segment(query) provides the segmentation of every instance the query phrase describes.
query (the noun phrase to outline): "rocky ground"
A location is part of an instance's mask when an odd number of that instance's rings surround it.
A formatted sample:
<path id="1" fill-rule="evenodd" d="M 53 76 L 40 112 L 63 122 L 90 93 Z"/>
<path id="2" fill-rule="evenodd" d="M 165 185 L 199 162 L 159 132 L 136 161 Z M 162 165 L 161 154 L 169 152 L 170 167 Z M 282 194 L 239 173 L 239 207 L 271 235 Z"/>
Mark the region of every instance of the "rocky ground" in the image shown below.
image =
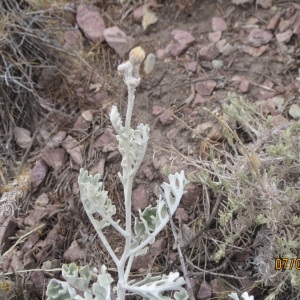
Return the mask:
<path id="1" fill-rule="evenodd" d="M 246 155 L 242 144 L 248 149 L 253 170 L 265 177 L 261 163 L 267 163 L 265 142 L 261 139 L 258 147 L 257 139 L 264 128 L 286 129 L 300 119 L 299 91 L 300 7 L 297 1 L 270 0 L 170 1 L 84 1 L 15 1 L 0 4 L 1 101 L 0 162 L 1 223 L 0 238 L 2 257 L 1 271 L 6 275 L 1 280 L 2 292 L 10 299 L 44 299 L 46 286 L 51 277 L 59 278 L 60 272 L 48 271 L 70 262 L 98 267 L 104 264 L 113 270 L 114 265 L 87 218 L 80 202 L 77 178 L 81 166 L 93 174 L 99 173 L 111 198 L 120 210 L 117 215 L 124 221 L 122 187 L 118 178 L 121 158 L 109 117 L 111 106 L 116 104 L 122 116 L 126 114 L 127 88 L 116 72 L 118 65 L 128 58 L 128 51 L 137 44 L 157 57 L 153 70 L 147 64 L 143 69 L 143 79 L 137 91 L 132 123 L 134 129 L 139 123 L 150 124 L 150 138 L 145 159 L 135 181 L 132 200 L 134 213 L 150 204 L 155 205 L 159 192 L 157 186 L 167 179 L 167 173 L 183 169 L 191 181 L 174 218 L 186 256 L 186 262 L 197 300 L 227 299 L 230 292 L 248 292 L 257 299 L 298 299 L 300 284 L 293 282 L 294 274 L 280 275 L 285 285 L 277 289 L 279 281 L 266 280 L 266 274 L 276 277 L 275 270 L 263 273 L 253 262 L 271 234 L 279 237 L 290 224 L 252 223 L 228 242 L 225 232 L 238 218 L 235 210 L 230 221 L 221 226 L 220 213 L 228 208 L 230 193 L 224 192 L 221 197 L 214 189 L 212 182 L 217 182 L 217 170 L 211 171 L 209 183 L 199 175 L 212 161 L 212 150 L 216 150 L 218 163 L 221 169 L 227 155 L 238 158 Z M 171 231 L 168 226 L 160 235 L 148 254 L 136 259 L 132 267 L 133 276 L 139 276 L 151 270 L 155 274 L 181 269 Z M 297 180 L 299 156 L 292 156 L 294 180 L 284 174 L 278 181 L 287 186 L 291 179 L 293 190 L 298 191 Z M 112 230 L 108 229 L 109 240 L 117 252 L 121 253 L 123 245 Z M 289 254 L 299 256 L 299 244 L 294 230 L 288 239 L 296 244 Z M 216 256 L 223 243 L 231 246 L 219 261 Z M 295 195 L 295 204 L 290 210 L 292 218 L 297 218 L 299 200 Z M 240 137 L 235 149 L 227 133 Z M 298 149 L 298 131 L 294 131 L 294 149 Z M 238 109 L 235 114 L 227 108 L 235 101 Z M 243 188 L 243 193 L 250 199 L 252 195 L 249 188 Z M 275 251 L 269 266 L 275 265 Z M 255 220 L 264 212 L 257 210 Z M 6 282 L 12 285 L 6 292 Z M 242 96 L 244 101 L 233 100 Z M 249 117 L 256 114 L 256 121 Z"/>

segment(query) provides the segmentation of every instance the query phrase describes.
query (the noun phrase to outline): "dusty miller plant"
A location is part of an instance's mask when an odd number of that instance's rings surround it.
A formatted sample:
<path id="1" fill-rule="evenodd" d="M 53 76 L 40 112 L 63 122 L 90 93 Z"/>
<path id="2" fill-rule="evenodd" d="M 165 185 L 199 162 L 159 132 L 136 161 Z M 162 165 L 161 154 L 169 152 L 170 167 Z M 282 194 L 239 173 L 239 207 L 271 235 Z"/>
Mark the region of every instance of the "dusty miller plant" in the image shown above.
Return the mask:
<path id="1" fill-rule="evenodd" d="M 149 244 L 153 243 L 158 233 L 162 230 L 176 210 L 184 192 L 185 179 L 184 172 L 169 175 L 169 184 L 164 182 L 162 186 L 165 202 L 160 194 L 156 207 L 149 206 L 143 211 L 139 210 L 139 218 L 135 217 L 134 223 L 132 224 L 131 202 L 133 179 L 144 158 L 149 134 L 149 125 L 140 124 L 135 131 L 130 128 L 131 119 L 135 96 L 135 91 L 140 82 L 139 68 L 145 57 L 145 52 L 140 46 L 131 50 L 129 61 L 123 63 L 118 67 L 118 71 L 123 77 L 128 89 L 128 104 L 125 125 L 124 127 L 116 106 L 113 105 L 110 116 L 111 122 L 117 133 L 117 139 L 119 143 L 119 149 L 122 155 L 122 160 L 121 164 L 123 172 L 118 174 L 124 189 L 124 203 L 126 215 L 125 228 L 120 225 L 119 220 L 115 221 L 113 217 L 116 213 L 116 207 L 112 202 L 99 179 L 100 175 L 90 176 L 87 171 L 81 169 L 78 181 L 80 189 L 81 199 L 86 212 L 97 233 L 117 267 L 118 275 L 117 285 L 112 289 L 110 285 L 114 281 L 104 265 L 94 273 L 86 266 L 80 268 L 74 263 L 62 266 L 62 275 L 66 281 L 52 279 L 49 283 L 46 294 L 49 300 L 56 299 L 87 299 L 108 300 L 112 298 L 112 290 L 116 292 L 118 300 L 124 300 L 126 295 L 138 295 L 146 299 L 158 300 L 172 299 L 163 295 L 165 291 L 175 290 L 174 299 L 178 300 L 188 299 L 188 293 L 182 287 L 185 283 L 184 279 L 176 272 L 161 276 L 153 276 L 149 274 L 139 282 L 129 279 L 133 258 L 146 252 Z M 125 247 L 121 257 L 117 257 L 103 232 L 107 226 L 112 226 L 125 240 Z M 98 279 L 91 284 L 90 282 L 93 277 Z M 84 296 L 78 295 L 76 289 L 80 291 Z"/>

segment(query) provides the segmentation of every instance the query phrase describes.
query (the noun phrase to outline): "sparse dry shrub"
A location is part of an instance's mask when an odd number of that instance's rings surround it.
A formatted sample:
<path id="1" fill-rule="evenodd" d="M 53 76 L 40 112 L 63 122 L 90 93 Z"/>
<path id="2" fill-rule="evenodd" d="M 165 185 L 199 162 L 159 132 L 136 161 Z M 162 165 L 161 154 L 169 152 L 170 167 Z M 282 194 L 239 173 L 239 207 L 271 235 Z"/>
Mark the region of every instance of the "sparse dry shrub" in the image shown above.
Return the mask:
<path id="1" fill-rule="evenodd" d="M 257 277 L 265 286 L 274 288 L 273 292 L 266 299 L 278 299 L 289 286 L 297 300 L 300 294 L 300 281 L 298 271 L 295 266 L 291 266 L 292 259 L 299 257 L 300 243 L 300 220 L 299 216 L 300 200 L 300 184 L 298 179 L 300 175 L 299 159 L 300 147 L 300 121 L 282 125 L 275 127 L 271 126 L 271 117 L 266 118 L 259 114 L 251 104 L 236 96 L 229 94 L 230 105 L 224 105 L 223 109 L 226 114 L 235 119 L 253 142 L 247 144 L 243 143 L 224 121 L 220 121 L 223 128 L 223 133 L 231 147 L 230 151 L 221 151 L 217 149 L 210 149 L 210 154 L 208 158 L 197 161 L 197 165 L 200 170 L 197 174 L 189 178 L 192 182 L 200 183 L 211 188 L 215 193 L 224 195 L 223 207 L 219 212 L 218 225 L 223 237 L 214 254 L 214 259 L 217 263 L 223 258 L 227 257 L 238 248 L 247 249 L 252 246 L 253 240 L 257 232 L 261 233 L 260 242 L 255 246 L 254 267 L 257 273 Z M 275 271 L 275 258 L 289 258 L 285 271 Z"/>

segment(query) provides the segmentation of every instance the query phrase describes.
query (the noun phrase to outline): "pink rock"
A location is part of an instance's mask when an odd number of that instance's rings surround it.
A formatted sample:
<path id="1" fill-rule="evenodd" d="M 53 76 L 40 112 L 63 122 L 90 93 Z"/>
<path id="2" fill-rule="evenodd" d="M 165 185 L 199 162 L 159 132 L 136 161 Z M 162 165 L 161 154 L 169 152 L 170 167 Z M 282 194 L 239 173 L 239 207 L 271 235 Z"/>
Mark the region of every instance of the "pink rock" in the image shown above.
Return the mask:
<path id="1" fill-rule="evenodd" d="M 131 268 L 131 271 L 136 271 L 140 269 L 144 269 L 144 270 L 148 269 L 152 262 L 153 258 L 151 254 L 143 254 L 145 255 L 141 255 L 134 258 Z"/>
<path id="2" fill-rule="evenodd" d="M 75 122 L 73 126 L 73 129 L 77 130 L 81 130 L 84 131 L 88 129 L 89 127 L 89 122 L 88 122 L 80 115 Z"/>
<path id="3" fill-rule="evenodd" d="M 269 8 L 273 7 L 272 6 L 272 0 L 257 0 L 257 4 L 266 9 Z"/>
<path id="4" fill-rule="evenodd" d="M 0 227 L 0 241 L 1 249 L 0 254 L 2 254 L 6 252 L 10 247 L 11 241 L 10 243 L 10 238 L 14 236 L 17 230 L 17 227 L 18 225 L 16 221 L 13 216 L 9 216 L 5 221 Z"/>
<path id="5" fill-rule="evenodd" d="M 178 29 L 176 29 L 171 32 L 172 36 L 173 35 L 175 40 L 180 44 L 185 45 L 190 45 L 195 42 L 195 39 L 192 34 L 186 31 Z"/>
<path id="6" fill-rule="evenodd" d="M 164 125 L 168 125 L 172 124 L 175 120 L 171 111 L 167 109 L 161 114 L 160 114 L 159 118 L 160 122 Z"/>
<path id="7" fill-rule="evenodd" d="M 196 93 L 195 97 L 191 106 L 194 107 L 198 104 L 202 104 L 208 101 L 209 99 L 204 97 L 201 95 L 197 93 Z"/>
<path id="8" fill-rule="evenodd" d="M 162 59 L 169 55 L 170 51 L 170 49 L 171 45 L 167 46 L 166 48 L 162 49 L 157 49 L 155 52 L 155 53 L 157 57 L 157 59 Z"/>
<path id="9" fill-rule="evenodd" d="M 207 96 L 211 95 L 213 91 L 216 86 L 216 82 L 212 80 L 209 80 L 205 81 L 196 83 L 195 88 L 196 92 L 202 96 Z"/>
<path id="10" fill-rule="evenodd" d="M 222 32 L 221 31 L 217 31 L 215 32 L 211 32 L 208 34 L 208 38 L 210 42 L 215 43 L 220 40 L 221 36 L 222 36 Z"/>
<path id="11" fill-rule="evenodd" d="M 135 40 L 131 37 L 127 36 L 124 31 L 123 31 L 116 26 L 105 29 L 103 33 L 106 41 L 110 47 L 112 47 L 117 53 L 120 57 L 122 57 L 134 46 L 135 42 Z"/>
<path id="12" fill-rule="evenodd" d="M 94 43 L 102 42 L 104 40 L 104 36 L 105 24 L 103 19 L 98 10 L 95 6 L 89 6 L 82 4 L 77 7 L 77 9 L 76 20 L 78 25 L 88 38 Z"/>
<path id="13" fill-rule="evenodd" d="M 34 188 L 38 187 L 41 184 L 45 177 L 47 173 L 48 169 L 48 167 L 44 161 L 45 160 L 39 159 L 41 160 L 38 160 L 33 168 L 30 173 L 30 178 L 33 189 Z"/>
<path id="14" fill-rule="evenodd" d="M 263 100 L 257 101 L 254 103 L 257 107 L 260 112 L 265 115 L 272 114 L 270 115 L 274 115 L 276 111 L 276 106 L 273 100 L 271 99 L 267 99 L 269 100 Z"/>
<path id="15" fill-rule="evenodd" d="M 227 25 L 223 18 L 217 17 L 213 17 L 212 20 L 212 28 L 214 32 L 218 31 L 222 31 L 220 32 L 227 30 Z"/>
<path id="16" fill-rule="evenodd" d="M 157 256 L 161 254 L 162 252 L 166 247 L 166 240 L 164 239 L 159 239 L 157 240 L 151 245 L 150 252 L 153 256 Z"/>
<path id="17" fill-rule="evenodd" d="M 263 45 L 263 46 L 256 48 L 249 46 L 244 46 L 242 47 L 242 51 L 254 57 L 258 57 L 264 53 L 265 53 L 268 48 L 268 45 Z"/>
<path id="18" fill-rule="evenodd" d="M 146 208 L 149 204 L 149 199 L 147 191 L 144 185 L 140 185 L 135 189 L 133 190 L 132 195 L 132 209 L 135 211 Z"/>
<path id="19" fill-rule="evenodd" d="M 259 29 L 255 28 L 257 29 L 252 29 L 249 35 L 248 36 L 248 41 L 251 45 L 255 47 L 259 47 L 267 43 L 272 40 L 273 34 L 267 31 L 261 30 L 263 29 Z"/>
<path id="20" fill-rule="evenodd" d="M 289 122 L 288 120 L 281 115 L 276 115 L 272 117 L 272 125 L 275 127 L 285 124 L 288 124 Z"/>
<path id="21" fill-rule="evenodd" d="M 287 19 L 286 20 L 282 20 L 280 21 L 278 29 L 279 29 L 279 32 L 283 32 L 288 30 L 292 28 L 292 27 L 299 18 L 300 16 L 300 12 L 298 12 L 293 15 L 294 16 L 287 17 Z"/>
<path id="22" fill-rule="evenodd" d="M 48 194 L 44 193 L 40 194 L 42 195 L 39 195 L 35 202 L 35 207 L 38 208 L 42 208 L 47 206 L 49 202 L 49 199 Z"/>
<path id="23" fill-rule="evenodd" d="M 164 107 L 157 105 L 153 105 L 152 110 L 152 115 L 157 116 L 162 113 L 165 109 Z"/>
<path id="24" fill-rule="evenodd" d="M 79 260 L 83 260 L 84 259 L 86 255 L 84 250 L 79 247 L 77 240 L 73 241 L 71 245 L 64 254 L 63 257 L 63 258 L 69 262 L 75 262 Z"/>
<path id="25" fill-rule="evenodd" d="M 276 38 L 279 43 L 285 43 L 289 42 L 293 34 L 293 31 L 290 29 L 284 32 L 280 33 L 278 33 L 276 34 Z"/>
<path id="26" fill-rule="evenodd" d="M 31 211 L 29 215 L 24 219 L 24 225 L 29 226 L 34 226 L 38 224 L 42 219 L 48 215 L 49 215 L 58 210 L 57 206 L 49 204 L 49 205 L 46 206 L 46 208 L 40 209 L 35 208 L 35 209 Z"/>
<path id="27" fill-rule="evenodd" d="M 65 149 L 61 148 L 43 148 L 41 152 L 41 156 L 42 158 L 49 167 L 51 167 L 56 170 L 60 169 L 65 163 L 67 158 Z"/>
<path id="28" fill-rule="evenodd" d="M 154 175 L 150 168 L 145 164 L 144 163 L 141 167 L 141 170 L 150 181 L 152 181 L 154 179 Z"/>
<path id="29" fill-rule="evenodd" d="M 203 281 L 197 294 L 196 299 L 199 300 L 207 300 L 211 299 L 212 293 L 212 289 L 210 285 L 204 280 Z"/>
<path id="30" fill-rule="evenodd" d="M 105 129 L 104 133 L 95 141 L 94 146 L 96 148 L 105 146 L 109 144 L 116 144 L 117 142 L 117 140 L 115 134 L 111 131 L 113 130 Z"/>
<path id="31" fill-rule="evenodd" d="M 244 78 L 240 83 L 240 88 L 241 92 L 245 93 L 249 92 L 251 86 L 251 82 L 248 80 Z"/>
<path id="32" fill-rule="evenodd" d="M 248 250 L 242 250 L 244 251 L 237 252 L 234 256 L 233 261 L 238 262 L 246 262 L 250 257 L 251 256 L 251 252 Z"/>
<path id="33" fill-rule="evenodd" d="M 75 163 L 80 166 L 82 165 L 83 159 L 81 151 L 81 147 L 76 139 L 75 139 L 69 135 L 68 135 L 66 139 L 63 141 L 62 145 L 65 149 L 68 152 Z"/>
<path id="34" fill-rule="evenodd" d="M 281 17 L 281 14 L 280 13 L 276 13 L 270 20 L 267 26 L 267 30 L 275 30 L 277 27 Z"/>
<path id="35" fill-rule="evenodd" d="M 31 280 L 32 281 L 35 288 L 40 291 L 43 291 L 45 287 L 45 282 L 47 281 L 46 277 L 44 273 L 44 271 L 33 271 L 30 276 Z"/>
<path id="36" fill-rule="evenodd" d="M 197 203 L 198 199 L 200 196 L 201 192 L 200 188 L 196 185 L 192 183 L 188 183 L 185 187 L 185 191 L 188 192 L 184 194 L 182 198 L 182 203 L 187 206 L 190 207 L 195 206 Z"/>
<path id="37" fill-rule="evenodd" d="M 109 102 L 109 97 L 107 92 L 105 91 L 101 92 L 99 92 L 95 94 L 91 95 L 88 95 L 86 98 L 86 100 L 95 104 L 100 105 L 104 104 Z"/>
<path id="38" fill-rule="evenodd" d="M 180 44 L 176 43 L 178 44 L 171 44 L 169 48 L 169 51 L 171 55 L 175 57 L 180 55 L 185 52 L 188 48 L 189 46 L 185 44 Z"/>
<path id="39" fill-rule="evenodd" d="M 191 62 L 187 63 L 187 69 L 192 72 L 196 72 L 197 70 L 198 62 L 196 61 Z"/>
<path id="40" fill-rule="evenodd" d="M 53 135 L 49 144 L 46 144 L 50 147 L 59 147 L 57 146 L 61 145 L 62 141 L 64 140 L 66 136 L 66 132 L 64 131 L 58 131 L 57 133 Z"/>
<path id="41" fill-rule="evenodd" d="M 184 222 L 188 222 L 189 221 L 189 217 L 184 208 L 179 207 L 176 211 L 175 215 L 175 219 L 181 220 L 180 219 Z"/>
<path id="42" fill-rule="evenodd" d="M 26 241 L 22 247 L 22 249 L 21 247 L 23 253 L 25 253 L 29 251 L 30 251 L 40 238 L 40 233 L 39 235 L 36 231 L 35 233 L 31 234 Z"/>
<path id="43" fill-rule="evenodd" d="M 209 61 L 213 60 L 218 57 L 219 53 L 220 54 L 218 49 L 217 48 L 214 43 L 213 43 L 206 45 L 202 46 L 198 52 L 198 56 L 200 60 Z"/>

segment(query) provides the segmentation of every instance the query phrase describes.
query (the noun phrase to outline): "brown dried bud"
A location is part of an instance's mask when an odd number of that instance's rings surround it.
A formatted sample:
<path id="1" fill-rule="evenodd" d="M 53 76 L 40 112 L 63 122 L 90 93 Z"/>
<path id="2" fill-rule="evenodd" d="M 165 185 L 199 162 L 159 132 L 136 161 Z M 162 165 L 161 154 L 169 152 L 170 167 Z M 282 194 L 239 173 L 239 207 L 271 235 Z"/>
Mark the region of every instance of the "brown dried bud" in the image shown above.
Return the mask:
<path id="1" fill-rule="evenodd" d="M 129 61 L 134 65 L 140 65 L 142 63 L 145 58 L 145 52 L 143 48 L 139 46 L 140 47 L 136 47 L 130 51 L 129 57 Z"/>

